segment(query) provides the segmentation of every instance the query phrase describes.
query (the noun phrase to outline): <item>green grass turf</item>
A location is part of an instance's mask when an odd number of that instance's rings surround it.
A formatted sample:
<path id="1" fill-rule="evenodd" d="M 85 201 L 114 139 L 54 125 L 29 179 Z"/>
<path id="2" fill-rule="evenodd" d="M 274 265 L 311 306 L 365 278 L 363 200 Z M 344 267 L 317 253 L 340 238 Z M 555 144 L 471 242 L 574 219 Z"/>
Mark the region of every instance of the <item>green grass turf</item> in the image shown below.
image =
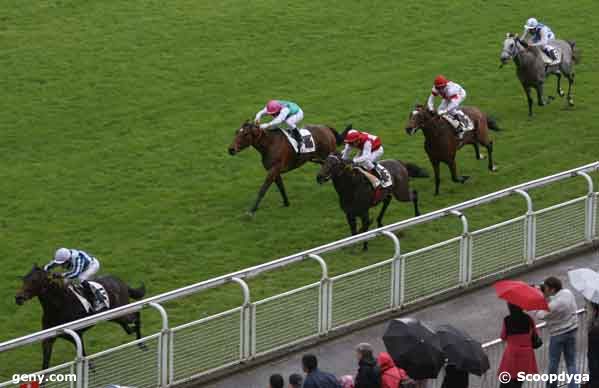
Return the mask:
<path id="1" fill-rule="evenodd" d="M 414 101 L 424 102 L 436 73 L 443 73 L 466 87 L 468 102 L 496 115 L 505 131 L 496 136 L 497 173 L 487 173 L 484 162 L 475 161 L 470 147 L 459 154 L 459 171 L 473 177 L 465 186 L 450 183 L 447 169 L 442 170 L 442 195 L 434 199 L 432 178 L 413 182 L 421 195 L 422 210 L 427 212 L 521 182 L 597 160 L 597 133 L 596 86 L 599 81 L 596 44 L 599 32 L 591 27 L 599 14 L 595 0 L 579 0 L 571 4 L 547 0 L 540 6 L 502 1 L 402 2 L 345 0 L 284 2 L 270 0 L 242 1 L 57 1 L 5 1 L 0 9 L 0 124 L 2 128 L 0 183 L 1 232 L 0 261 L 4 276 L 0 288 L 0 341 L 38 331 L 40 311 L 37 300 L 19 308 L 13 303 L 19 275 L 26 273 L 33 262 L 45 263 L 58 246 L 79 247 L 101 258 L 102 272 L 115 274 L 135 285 L 144 280 L 151 295 L 253 265 L 347 236 L 348 230 L 331 185 L 316 186 L 317 165 L 309 165 L 284 177 L 292 206 L 284 209 L 275 189 L 267 194 L 255 220 L 244 216 L 265 176 L 257 153 L 249 149 L 233 159 L 225 153 L 235 129 L 272 97 L 294 99 L 305 109 L 305 123 L 326 123 L 341 129 L 349 121 L 382 137 L 387 158 L 401 158 L 431 169 L 422 148 L 422 135 L 408 137 L 402 129 Z M 561 99 L 542 109 L 535 107 L 535 119 L 528 120 L 525 99 L 511 65 L 498 71 L 498 58 L 506 31 L 520 32 L 526 18 L 534 15 L 551 25 L 560 37 L 576 39 L 584 54 L 583 63 L 577 67 L 576 108 L 566 109 Z M 173 324 L 185 322 L 231 307 L 240 301 L 238 288 L 231 286 L 167 305 Z M 251 281 L 254 300 L 319 279 L 316 263 L 304 263 Z M 404 251 L 454 236 L 460 229 L 456 219 L 449 219 L 412 229 L 404 236 Z M 381 238 L 366 255 L 348 251 L 327 255 L 334 275 L 390 256 L 390 244 Z M 470 211 L 475 228 L 518 215 L 525 207 L 519 197 Z M 6 378 L 16 371 L 40 368 L 39 344 L 0 355 L 0 376 Z M 130 340 L 118 327 L 103 323 L 85 336 L 90 353 Z M 584 181 L 578 180 L 534 192 L 540 206 L 584 194 Z M 412 217 L 411 205 L 392 203 L 386 218 L 387 223 Z M 58 343 L 53 364 L 73 357 L 71 346 Z M 157 313 L 144 313 L 147 334 L 158 327 Z M 547 94 L 554 94 L 554 78 L 547 84 Z"/>

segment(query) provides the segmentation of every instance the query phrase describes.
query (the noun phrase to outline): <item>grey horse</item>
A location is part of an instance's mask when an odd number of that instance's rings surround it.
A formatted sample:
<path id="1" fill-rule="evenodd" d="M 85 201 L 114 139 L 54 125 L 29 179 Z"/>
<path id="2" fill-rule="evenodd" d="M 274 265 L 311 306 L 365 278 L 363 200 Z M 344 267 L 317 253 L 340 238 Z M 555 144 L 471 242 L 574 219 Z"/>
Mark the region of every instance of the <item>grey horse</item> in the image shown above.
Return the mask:
<path id="1" fill-rule="evenodd" d="M 561 51 L 561 62 L 553 66 L 546 66 L 543 59 L 542 53 L 540 48 L 536 46 L 530 46 L 519 38 L 516 34 L 508 33 L 504 42 L 502 51 L 500 57 L 501 67 L 507 63 L 512 58 L 516 66 L 516 72 L 527 96 L 529 111 L 529 116 L 532 116 L 532 110 L 533 100 L 531 96 L 531 89 L 533 88 L 537 90 L 538 105 L 542 106 L 547 104 L 554 98 L 550 96 L 546 101 L 543 95 L 543 88 L 546 75 L 553 74 L 557 76 L 557 92 L 562 98 L 565 94 L 561 86 L 561 76 L 564 75 L 568 80 L 568 104 L 573 107 L 574 101 L 572 93 L 572 87 L 575 77 L 574 66 L 579 60 L 578 51 L 574 41 L 554 40 L 550 41 L 552 46 Z"/>

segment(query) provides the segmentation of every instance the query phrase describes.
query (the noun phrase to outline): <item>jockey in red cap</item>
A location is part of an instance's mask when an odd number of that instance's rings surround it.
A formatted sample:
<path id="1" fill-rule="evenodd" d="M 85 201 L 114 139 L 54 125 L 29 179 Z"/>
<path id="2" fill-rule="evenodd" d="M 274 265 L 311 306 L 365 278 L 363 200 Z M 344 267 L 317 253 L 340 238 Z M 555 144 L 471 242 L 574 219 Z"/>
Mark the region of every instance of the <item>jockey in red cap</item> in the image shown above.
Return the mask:
<path id="1" fill-rule="evenodd" d="M 463 138 L 463 128 L 468 121 L 464 114 L 459 108 L 461 104 L 466 98 L 466 91 L 458 84 L 448 80 L 442 75 L 438 75 L 435 79 L 431 94 L 428 99 L 427 105 L 429 110 L 434 112 L 434 99 L 436 96 L 440 96 L 444 99 L 437 109 L 437 113 L 445 118 L 454 128 L 458 133 L 459 139 Z"/>
<path id="2" fill-rule="evenodd" d="M 344 140 L 345 144 L 345 147 L 342 152 L 342 158 L 345 160 L 350 160 L 350 154 L 353 147 L 359 150 L 359 154 L 353 158 L 352 162 L 371 173 L 375 173 L 383 182 L 383 186 L 385 187 L 390 178 L 386 170 L 376 163 L 382 156 L 384 152 L 381 141 L 379 137 L 362 131 L 352 129 L 348 131 Z"/>

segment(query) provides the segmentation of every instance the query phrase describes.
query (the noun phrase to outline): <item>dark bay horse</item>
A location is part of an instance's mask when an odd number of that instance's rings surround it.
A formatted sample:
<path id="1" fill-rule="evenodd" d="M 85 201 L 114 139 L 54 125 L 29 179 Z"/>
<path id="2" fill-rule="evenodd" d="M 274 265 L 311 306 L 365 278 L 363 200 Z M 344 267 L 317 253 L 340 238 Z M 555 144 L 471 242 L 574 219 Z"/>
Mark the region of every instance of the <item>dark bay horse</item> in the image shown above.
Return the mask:
<path id="1" fill-rule="evenodd" d="M 52 274 L 35 265 L 30 272 L 23 277 L 23 285 L 16 295 L 15 300 L 18 305 L 22 305 L 28 300 L 37 296 L 43 309 L 42 322 L 42 329 L 50 328 L 83 318 L 95 313 L 86 311 L 72 291 L 65 287 L 62 279 L 53 279 Z M 110 299 L 110 308 L 120 307 L 129 303 L 129 298 L 140 299 L 146 294 L 144 285 L 137 289 L 132 288 L 117 278 L 110 276 L 103 276 L 93 280 L 103 285 Z M 127 334 L 135 333 L 137 339 L 141 339 L 141 326 L 140 313 L 136 312 L 113 320 L 121 326 Z M 42 369 L 48 369 L 56 336 L 42 341 L 43 355 L 43 362 Z M 76 330 L 83 342 L 82 334 L 92 326 Z M 61 337 L 73 343 L 72 337 L 66 335 Z"/>
<path id="2" fill-rule="evenodd" d="M 379 162 L 389 171 L 393 181 L 393 185 L 382 193 L 379 201 L 372 201 L 375 197 L 375 191 L 367 178 L 352 165 L 351 161 L 343 161 L 339 153 L 335 152 L 328 156 L 317 175 L 317 183 L 322 184 L 331 178 L 338 194 L 341 208 L 345 213 L 352 235 L 358 234 L 356 218 L 360 218 L 362 225 L 360 233 L 366 232 L 371 224 L 369 209 L 382 201 L 383 205 L 377 219 L 378 228 L 383 225 L 383 217 L 393 197 L 400 201 L 406 202 L 411 201 L 414 207 L 414 212 L 417 217 L 420 213 L 418 206 L 418 198 L 417 191 L 409 188 L 409 177 L 428 177 L 427 172 L 416 165 L 395 160 L 387 160 Z M 368 250 L 368 242 L 364 242 L 363 249 Z"/>
<path id="3" fill-rule="evenodd" d="M 494 120 L 475 107 L 462 107 L 463 112 L 470 117 L 474 124 L 474 130 L 466 131 L 461 141 L 456 137 L 454 128 L 444 119 L 433 112 L 428 111 L 423 105 L 417 105 L 410 115 L 405 130 L 409 135 L 413 135 L 418 129 L 422 129 L 425 137 L 424 147 L 434 169 L 435 181 L 435 195 L 439 195 L 440 177 L 439 167 L 441 162 L 448 165 L 454 182 L 464 183 L 470 176 L 458 176 L 455 158 L 457 152 L 465 144 L 472 144 L 475 151 L 476 158 L 480 160 L 485 158 L 480 153 L 479 145 L 483 145 L 488 150 L 488 170 L 496 171 L 493 161 L 493 143 L 489 136 L 489 129 L 499 131 L 498 127 Z"/>
<path id="4" fill-rule="evenodd" d="M 557 79 L 557 93 L 562 98 L 565 94 L 561 87 L 561 76 L 564 75 L 568 80 L 568 86 L 567 99 L 570 106 L 574 106 L 574 100 L 572 94 L 572 87 L 574 83 L 575 76 L 574 65 L 578 63 L 580 59 L 580 53 L 574 41 L 554 40 L 549 43 L 560 50 L 562 56 L 561 61 L 558 65 L 547 67 L 544 62 L 542 52 L 540 48 L 535 46 L 530 46 L 519 38 L 517 34 L 512 33 L 508 33 L 504 41 L 500 59 L 501 63 L 500 68 L 504 65 L 512 58 L 516 66 L 516 73 L 526 94 L 529 111 L 529 116 L 532 116 L 532 110 L 533 100 L 531 94 L 531 89 L 535 89 L 537 93 L 538 106 L 543 106 L 549 103 L 553 98 L 544 99 L 544 83 L 547 75 L 552 74 L 556 75 Z"/>
<path id="5" fill-rule="evenodd" d="M 315 152 L 297 155 L 284 134 L 279 130 L 264 130 L 254 123 L 247 121 L 236 132 L 234 140 L 227 150 L 231 156 L 252 145 L 261 155 L 263 166 L 268 172 L 265 180 L 259 191 L 256 201 L 248 213 L 253 217 L 262 199 L 274 181 L 282 197 L 284 206 L 290 206 L 283 182 L 282 174 L 295 169 L 309 162 L 322 163 L 330 153 L 336 151 L 336 145 L 340 144 L 342 140 L 334 129 L 323 125 L 309 125 L 304 128 L 312 133 L 315 144 Z"/>

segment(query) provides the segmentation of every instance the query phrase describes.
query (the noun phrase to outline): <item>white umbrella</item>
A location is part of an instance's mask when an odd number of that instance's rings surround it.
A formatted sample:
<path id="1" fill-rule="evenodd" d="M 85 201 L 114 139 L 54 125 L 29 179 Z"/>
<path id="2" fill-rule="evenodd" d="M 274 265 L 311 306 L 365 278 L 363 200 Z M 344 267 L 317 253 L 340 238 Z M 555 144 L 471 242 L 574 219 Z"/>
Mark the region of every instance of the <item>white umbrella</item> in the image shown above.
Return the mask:
<path id="1" fill-rule="evenodd" d="M 594 303 L 599 303 L 599 273 L 587 268 L 582 268 L 580 269 L 572 270 L 568 272 L 569 281 L 573 288 L 580 292 L 586 299 Z"/>

